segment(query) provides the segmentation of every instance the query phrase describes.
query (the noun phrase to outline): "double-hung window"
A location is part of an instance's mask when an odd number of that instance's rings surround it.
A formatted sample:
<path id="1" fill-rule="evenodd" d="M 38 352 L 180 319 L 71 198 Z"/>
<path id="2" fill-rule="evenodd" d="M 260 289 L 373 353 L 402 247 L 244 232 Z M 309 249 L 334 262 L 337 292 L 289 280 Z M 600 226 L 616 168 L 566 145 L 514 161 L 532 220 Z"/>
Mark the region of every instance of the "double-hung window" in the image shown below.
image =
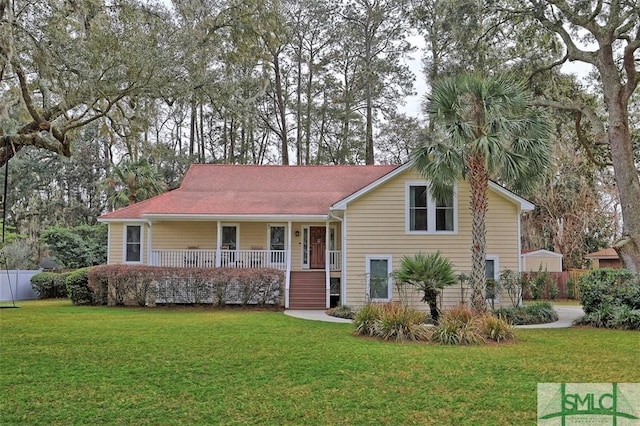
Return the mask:
<path id="1" fill-rule="evenodd" d="M 426 185 L 411 185 L 409 188 L 409 209 L 410 231 L 428 231 L 428 189 Z"/>
<path id="2" fill-rule="evenodd" d="M 128 263 L 140 263 L 142 260 L 142 225 L 127 225 L 125 228 L 125 255 L 124 260 Z"/>
<path id="3" fill-rule="evenodd" d="M 384 255 L 382 256 L 366 256 L 366 273 L 367 293 L 370 300 L 375 301 L 390 301 L 392 298 L 392 260 L 391 256 Z"/>
<path id="4" fill-rule="evenodd" d="M 451 191 L 437 198 L 431 193 L 429 185 L 422 182 L 408 182 L 406 188 L 406 232 L 419 234 L 432 233 L 453 233 L 457 232 L 457 204 L 456 187 L 451 188 Z"/>

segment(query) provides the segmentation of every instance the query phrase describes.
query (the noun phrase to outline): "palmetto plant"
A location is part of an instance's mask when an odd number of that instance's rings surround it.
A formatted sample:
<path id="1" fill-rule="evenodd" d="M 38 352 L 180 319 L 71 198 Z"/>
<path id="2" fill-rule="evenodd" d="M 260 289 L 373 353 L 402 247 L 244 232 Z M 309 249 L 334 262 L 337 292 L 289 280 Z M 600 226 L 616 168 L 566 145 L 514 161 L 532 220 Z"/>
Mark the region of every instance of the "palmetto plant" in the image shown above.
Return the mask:
<path id="1" fill-rule="evenodd" d="M 470 186 L 470 203 L 472 214 L 472 267 L 470 282 L 472 290 L 471 303 L 474 308 L 481 311 L 486 310 L 484 293 L 486 285 L 485 267 L 486 257 L 486 228 L 485 221 L 488 205 L 487 192 L 490 178 L 508 185 L 515 190 L 526 191 L 532 188 L 546 171 L 551 153 L 548 141 L 549 128 L 543 112 L 530 107 L 531 97 L 522 83 L 506 77 L 485 78 L 474 74 L 465 74 L 460 76 L 435 83 L 428 103 L 428 112 L 432 121 L 440 125 L 442 137 L 434 137 L 415 151 L 413 159 L 417 170 L 431 182 L 431 189 L 437 199 L 441 199 L 450 193 L 455 182 L 460 179 L 467 179 Z"/>
<path id="2" fill-rule="evenodd" d="M 134 161 L 125 160 L 120 164 L 113 167 L 111 176 L 107 178 L 105 184 L 113 192 L 109 199 L 110 204 L 115 208 L 131 205 L 139 201 L 147 199 L 164 192 L 167 188 L 160 175 L 154 167 L 145 159 Z"/>
<path id="3" fill-rule="evenodd" d="M 395 273 L 395 278 L 399 281 L 413 286 L 423 294 L 422 301 L 426 302 L 429 306 L 432 319 L 436 323 L 438 322 L 439 312 L 437 305 L 437 299 L 441 289 L 457 283 L 457 278 L 453 271 L 453 267 L 450 261 L 442 255 L 440 251 L 426 255 L 422 253 L 418 253 L 412 257 L 403 256 L 400 267 Z"/>

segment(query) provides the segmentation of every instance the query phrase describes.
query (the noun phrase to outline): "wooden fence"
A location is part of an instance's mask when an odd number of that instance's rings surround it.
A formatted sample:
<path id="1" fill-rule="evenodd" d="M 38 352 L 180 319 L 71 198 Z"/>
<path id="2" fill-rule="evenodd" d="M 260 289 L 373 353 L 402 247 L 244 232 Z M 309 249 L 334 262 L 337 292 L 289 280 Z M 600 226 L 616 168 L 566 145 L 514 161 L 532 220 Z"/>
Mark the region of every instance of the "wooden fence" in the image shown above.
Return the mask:
<path id="1" fill-rule="evenodd" d="M 589 272 L 589 270 L 583 269 L 571 269 L 573 270 L 558 272 L 546 272 L 548 274 L 550 282 L 554 282 L 557 286 L 557 290 L 556 299 L 579 299 L 578 281 L 581 276 Z M 532 282 L 540 274 L 545 274 L 545 272 L 522 272 L 523 282 Z M 552 295 L 550 294 L 551 286 L 546 286 L 540 290 L 538 299 L 550 299 Z M 530 286 L 525 286 L 524 299 L 529 300 L 533 299 L 533 295 Z"/>

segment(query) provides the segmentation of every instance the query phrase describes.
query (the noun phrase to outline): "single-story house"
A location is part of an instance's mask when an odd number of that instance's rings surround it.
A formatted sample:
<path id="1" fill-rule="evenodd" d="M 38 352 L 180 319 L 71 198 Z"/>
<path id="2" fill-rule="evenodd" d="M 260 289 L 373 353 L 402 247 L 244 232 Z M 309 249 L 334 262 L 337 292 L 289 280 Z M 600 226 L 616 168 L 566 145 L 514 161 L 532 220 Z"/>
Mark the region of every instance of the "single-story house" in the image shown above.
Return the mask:
<path id="1" fill-rule="evenodd" d="M 440 251 L 455 264 L 457 272 L 471 271 L 471 213 L 469 207 L 469 185 L 465 180 L 458 183 L 449 199 L 436 202 L 429 191 L 429 183 L 408 163 L 403 165 L 335 166 L 302 166 L 195 164 L 190 167 L 180 188 L 101 216 L 98 220 L 108 224 L 108 263 L 168 266 L 223 267 L 274 267 L 285 271 L 285 307 L 293 309 L 324 309 L 336 303 L 357 307 L 369 301 L 398 301 L 400 296 L 391 273 L 399 267 L 403 256 Z M 487 277 L 497 278 L 501 271 L 508 269 L 520 272 L 520 215 L 534 208 L 531 203 L 491 181 L 488 195 L 487 236 Z M 461 287 L 445 289 L 442 299 L 443 307 L 457 306 L 461 298 Z M 416 304 L 427 309 L 417 296 Z"/>
<path id="2" fill-rule="evenodd" d="M 550 272 L 562 272 L 563 263 L 563 255 L 560 253 L 541 249 L 539 250 L 529 251 L 521 253 L 521 267 L 523 272 L 537 272 L 540 270 Z"/>
<path id="3" fill-rule="evenodd" d="M 602 268 L 613 268 L 617 269 L 622 268 L 622 263 L 618 256 L 618 255 L 614 248 L 607 248 L 598 251 L 587 254 L 584 258 L 591 260 L 591 269 Z"/>

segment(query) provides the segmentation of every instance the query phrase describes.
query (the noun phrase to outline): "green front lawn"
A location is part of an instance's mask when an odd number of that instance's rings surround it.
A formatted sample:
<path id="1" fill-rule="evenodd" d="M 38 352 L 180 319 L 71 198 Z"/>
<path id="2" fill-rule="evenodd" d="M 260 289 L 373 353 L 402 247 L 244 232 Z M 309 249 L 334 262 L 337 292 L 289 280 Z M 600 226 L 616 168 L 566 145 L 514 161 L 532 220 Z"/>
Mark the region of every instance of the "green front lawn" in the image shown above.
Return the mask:
<path id="1" fill-rule="evenodd" d="M 0 424 L 50 425 L 87 424 L 167 425 L 172 424 L 301 424 L 305 425 L 400 424 L 535 424 L 537 382 L 640 382 L 640 336 L 639 332 L 592 329 L 537 329 L 517 330 L 519 343 L 473 347 L 447 347 L 418 344 L 398 344 L 353 337 L 351 324 L 324 323 L 290 318 L 278 312 L 257 312 L 233 309 L 220 311 L 199 308 L 141 309 L 72 306 L 66 301 L 20 302 L 21 309 L 0 309 Z"/>

